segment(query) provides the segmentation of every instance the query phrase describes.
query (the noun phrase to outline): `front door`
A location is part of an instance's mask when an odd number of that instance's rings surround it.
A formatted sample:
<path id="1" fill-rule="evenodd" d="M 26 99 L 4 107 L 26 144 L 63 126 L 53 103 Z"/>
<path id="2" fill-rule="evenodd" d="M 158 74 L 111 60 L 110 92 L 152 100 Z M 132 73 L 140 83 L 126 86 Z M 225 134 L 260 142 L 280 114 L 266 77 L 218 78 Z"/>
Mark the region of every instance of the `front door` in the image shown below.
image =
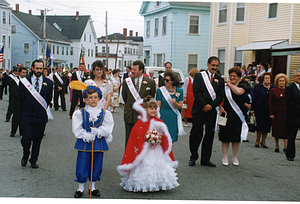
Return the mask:
<path id="1" fill-rule="evenodd" d="M 272 70 L 272 72 L 274 79 L 275 77 L 278 73 L 282 73 L 286 74 L 287 68 L 286 70 L 287 66 L 287 56 L 276 56 L 272 57 L 272 66 L 271 64 Z"/>

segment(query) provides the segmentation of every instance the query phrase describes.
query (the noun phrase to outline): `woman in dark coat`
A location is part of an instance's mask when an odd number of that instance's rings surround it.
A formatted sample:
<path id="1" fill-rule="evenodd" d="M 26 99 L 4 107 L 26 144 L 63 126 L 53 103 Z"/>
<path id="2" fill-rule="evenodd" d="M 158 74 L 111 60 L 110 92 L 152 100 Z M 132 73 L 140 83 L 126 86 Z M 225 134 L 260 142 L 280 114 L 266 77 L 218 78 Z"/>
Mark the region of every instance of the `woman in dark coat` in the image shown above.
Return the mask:
<path id="1" fill-rule="evenodd" d="M 251 107 L 251 114 L 255 114 L 257 126 L 256 129 L 257 139 L 256 137 L 255 147 L 259 147 L 259 143 L 263 148 L 268 148 L 266 145 L 265 141 L 268 133 L 270 132 L 272 123 L 272 119 L 270 118 L 269 109 L 269 97 L 271 89 L 275 87 L 271 85 L 272 75 L 272 74 L 268 72 L 265 72 L 261 77 L 263 81 L 262 82 L 261 84 L 257 84 L 254 89 L 253 94 L 253 101 Z M 262 138 L 261 140 L 260 142 L 260 138 Z"/>
<path id="2" fill-rule="evenodd" d="M 278 140 L 283 138 L 284 142 L 284 147 L 283 151 L 285 152 L 285 151 L 287 147 L 288 136 L 286 127 L 285 123 L 285 119 L 286 105 L 284 97 L 285 95 L 285 88 L 289 81 L 288 77 L 285 74 L 281 73 L 276 75 L 275 80 L 274 79 L 276 87 L 270 91 L 269 102 L 269 109 L 270 117 L 272 120 L 272 135 L 275 139 L 276 146 L 275 148 L 275 152 L 279 152 L 279 145 Z"/>

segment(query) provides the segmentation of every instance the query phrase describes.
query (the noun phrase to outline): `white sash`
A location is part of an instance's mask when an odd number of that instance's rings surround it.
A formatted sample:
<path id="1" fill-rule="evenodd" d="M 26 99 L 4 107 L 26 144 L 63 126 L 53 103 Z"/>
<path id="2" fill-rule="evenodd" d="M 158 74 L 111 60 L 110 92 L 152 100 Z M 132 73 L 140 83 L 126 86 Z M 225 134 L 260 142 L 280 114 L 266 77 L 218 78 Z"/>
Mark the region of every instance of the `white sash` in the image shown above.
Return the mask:
<path id="1" fill-rule="evenodd" d="M 60 76 L 56 73 L 58 72 L 55 73 L 56 78 L 60 81 L 61 85 L 65 84 L 64 83 Z"/>
<path id="2" fill-rule="evenodd" d="M 181 136 L 186 134 L 186 133 L 183 128 L 181 115 L 178 109 L 176 108 L 175 107 L 173 103 L 172 104 L 172 99 L 170 95 L 165 87 L 166 86 L 163 86 L 159 88 L 161 91 L 168 104 L 176 115 L 177 115 L 178 131 L 178 135 Z"/>
<path id="3" fill-rule="evenodd" d="M 248 130 L 248 126 L 247 124 L 243 113 L 239 107 L 233 99 L 232 96 L 230 88 L 226 85 L 225 86 L 225 94 L 231 106 L 236 113 L 239 117 L 242 123 L 241 138 L 241 142 L 247 139 Z"/>
<path id="4" fill-rule="evenodd" d="M 45 100 L 35 89 L 25 77 L 24 78 L 20 78 L 20 80 L 27 89 L 37 101 L 41 104 L 43 108 L 47 111 L 47 102 Z"/>
<path id="5" fill-rule="evenodd" d="M 214 100 L 216 99 L 216 94 L 211 83 L 207 74 L 206 71 L 201 71 L 203 72 L 199 72 L 201 73 L 206 87 L 213 101 Z M 219 115 L 219 107 L 216 107 L 217 115 L 215 125 L 215 131 L 217 131 L 218 125 L 217 127 L 217 123 Z"/>
<path id="6" fill-rule="evenodd" d="M 132 81 L 131 77 L 129 77 L 125 79 L 129 89 L 132 95 L 136 101 L 140 99 L 141 99 L 140 95 L 139 95 L 134 86 Z"/>
<path id="7" fill-rule="evenodd" d="M 79 75 L 79 71 L 76 72 L 76 73 L 78 81 L 81 81 L 82 83 L 81 74 L 81 70 Z"/>
<path id="8" fill-rule="evenodd" d="M 18 86 L 19 86 L 19 82 L 20 80 L 15 76 L 11 74 L 9 76 L 15 81 Z"/>

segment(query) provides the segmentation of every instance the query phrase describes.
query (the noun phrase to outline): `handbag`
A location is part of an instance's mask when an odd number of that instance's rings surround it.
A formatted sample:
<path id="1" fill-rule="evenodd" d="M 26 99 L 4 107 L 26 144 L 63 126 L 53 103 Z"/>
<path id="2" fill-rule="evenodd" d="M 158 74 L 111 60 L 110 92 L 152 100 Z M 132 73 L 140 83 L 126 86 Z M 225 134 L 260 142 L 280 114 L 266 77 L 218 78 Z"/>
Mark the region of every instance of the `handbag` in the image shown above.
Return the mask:
<path id="1" fill-rule="evenodd" d="M 217 124 L 222 126 L 226 126 L 227 122 L 227 112 L 225 112 L 225 116 L 219 115 L 218 117 Z"/>
<path id="2" fill-rule="evenodd" d="M 182 109 L 187 109 L 188 105 L 184 103 L 182 106 Z"/>
<path id="3" fill-rule="evenodd" d="M 256 121 L 255 115 L 250 114 L 250 122 L 248 124 L 249 132 L 255 132 L 257 124 Z"/>

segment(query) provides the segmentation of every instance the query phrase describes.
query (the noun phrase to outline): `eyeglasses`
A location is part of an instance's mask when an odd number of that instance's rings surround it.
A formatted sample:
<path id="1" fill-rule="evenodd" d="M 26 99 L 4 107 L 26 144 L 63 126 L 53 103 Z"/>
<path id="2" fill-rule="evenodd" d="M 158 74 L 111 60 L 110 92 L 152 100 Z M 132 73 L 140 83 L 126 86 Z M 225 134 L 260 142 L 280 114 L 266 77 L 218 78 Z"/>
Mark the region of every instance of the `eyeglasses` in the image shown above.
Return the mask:
<path id="1" fill-rule="evenodd" d="M 164 79 L 165 82 L 166 80 L 167 84 L 170 80 L 168 79 Z"/>

